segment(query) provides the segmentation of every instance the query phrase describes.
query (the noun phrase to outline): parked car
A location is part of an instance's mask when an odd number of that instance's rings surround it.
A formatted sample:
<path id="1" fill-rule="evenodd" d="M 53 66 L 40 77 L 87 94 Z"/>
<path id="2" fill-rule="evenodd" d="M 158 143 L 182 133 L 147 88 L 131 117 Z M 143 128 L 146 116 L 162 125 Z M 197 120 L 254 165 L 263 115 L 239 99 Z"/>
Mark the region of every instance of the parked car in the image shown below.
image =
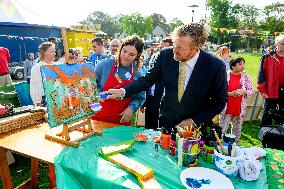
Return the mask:
<path id="1" fill-rule="evenodd" d="M 10 69 L 10 73 L 12 78 L 18 80 L 23 80 L 24 78 L 24 67 L 20 66 L 14 66 L 16 67 L 11 67 Z"/>

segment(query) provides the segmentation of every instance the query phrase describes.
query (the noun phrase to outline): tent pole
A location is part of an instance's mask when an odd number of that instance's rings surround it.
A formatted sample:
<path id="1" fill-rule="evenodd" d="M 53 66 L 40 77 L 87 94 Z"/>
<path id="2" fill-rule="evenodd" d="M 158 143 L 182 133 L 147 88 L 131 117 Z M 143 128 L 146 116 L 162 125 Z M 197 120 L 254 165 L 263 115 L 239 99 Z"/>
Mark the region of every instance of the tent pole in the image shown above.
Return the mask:
<path id="1" fill-rule="evenodd" d="M 68 43 L 67 39 L 66 30 L 65 28 L 61 28 L 61 32 L 63 43 L 64 50 L 65 54 L 65 60 L 68 61 L 68 52 L 69 54 L 68 47 Z"/>

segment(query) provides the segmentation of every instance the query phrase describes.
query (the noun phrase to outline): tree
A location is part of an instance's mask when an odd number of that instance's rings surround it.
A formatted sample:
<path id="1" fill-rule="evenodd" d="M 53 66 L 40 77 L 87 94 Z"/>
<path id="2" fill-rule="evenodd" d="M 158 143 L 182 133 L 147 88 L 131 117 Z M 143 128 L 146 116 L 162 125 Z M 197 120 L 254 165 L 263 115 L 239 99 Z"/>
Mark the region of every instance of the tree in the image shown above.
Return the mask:
<path id="1" fill-rule="evenodd" d="M 209 10 L 211 10 L 211 19 L 209 23 L 211 27 L 220 28 L 238 28 L 239 22 L 238 17 L 237 19 L 236 12 L 238 10 L 233 8 L 231 0 L 206 0 L 206 4 Z M 217 38 L 217 44 L 225 43 L 231 40 L 227 32 L 223 32 L 220 30 L 216 30 L 218 31 L 213 31 L 211 34 L 213 38 Z"/>
<path id="2" fill-rule="evenodd" d="M 162 15 L 160 14 L 155 13 L 151 15 L 153 22 L 153 28 L 154 28 L 158 25 L 159 25 L 164 29 L 167 31 L 169 30 L 169 26 L 168 26 L 166 18 Z"/>
<path id="3" fill-rule="evenodd" d="M 273 3 L 273 4 L 266 6 L 265 7 L 263 11 L 264 15 L 264 19 L 260 24 L 260 28 L 267 31 L 282 32 L 284 31 L 284 4 L 278 3 Z"/>
<path id="4" fill-rule="evenodd" d="M 147 33 L 151 33 L 153 29 L 153 22 L 152 17 L 148 16 L 144 17 L 139 13 L 133 13 L 130 15 L 125 15 L 121 17 L 120 22 L 120 26 L 121 30 L 125 32 L 130 35 L 136 34 L 141 37 L 144 38 Z"/>
<path id="5" fill-rule="evenodd" d="M 183 25 L 183 23 L 180 19 L 176 18 L 174 18 L 169 22 L 168 26 L 169 24 L 169 29 L 171 33 L 176 27 L 177 27 L 181 25 Z"/>
<path id="6" fill-rule="evenodd" d="M 101 26 L 101 30 L 106 33 L 112 36 L 116 33 L 119 32 L 119 17 L 112 17 L 109 15 L 100 11 L 95 11 L 91 13 L 87 16 L 87 18 L 81 21 L 80 24 L 87 24 L 91 25 L 100 24 Z"/>
<path id="7" fill-rule="evenodd" d="M 238 20 L 233 12 L 232 2 L 229 0 L 206 0 L 206 4 L 207 6 L 211 11 L 211 19 L 210 23 L 211 27 L 226 28 L 237 28 L 239 23 Z"/>

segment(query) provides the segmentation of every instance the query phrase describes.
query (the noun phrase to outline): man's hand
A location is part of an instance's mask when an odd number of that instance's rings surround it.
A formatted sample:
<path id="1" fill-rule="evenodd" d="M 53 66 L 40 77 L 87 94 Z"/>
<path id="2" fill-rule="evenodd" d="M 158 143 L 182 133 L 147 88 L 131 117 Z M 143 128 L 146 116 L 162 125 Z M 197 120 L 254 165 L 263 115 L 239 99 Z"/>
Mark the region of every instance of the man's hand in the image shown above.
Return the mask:
<path id="1" fill-rule="evenodd" d="M 106 99 L 116 99 L 120 98 L 124 96 L 124 90 L 122 89 L 110 89 L 106 92 L 110 94 Z"/>
<path id="2" fill-rule="evenodd" d="M 184 120 L 175 127 L 179 127 L 185 130 L 187 130 L 187 127 L 194 124 L 194 121 L 190 118 Z"/>
<path id="3" fill-rule="evenodd" d="M 129 122 L 131 119 L 133 114 L 133 110 L 129 107 L 128 107 L 119 115 L 122 115 L 122 117 L 120 121 L 120 123 Z"/>
<path id="4" fill-rule="evenodd" d="M 265 99 L 269 97 L 268 96 L 267 93 L 260 93 L 260 94 L 264 100 Z"/>

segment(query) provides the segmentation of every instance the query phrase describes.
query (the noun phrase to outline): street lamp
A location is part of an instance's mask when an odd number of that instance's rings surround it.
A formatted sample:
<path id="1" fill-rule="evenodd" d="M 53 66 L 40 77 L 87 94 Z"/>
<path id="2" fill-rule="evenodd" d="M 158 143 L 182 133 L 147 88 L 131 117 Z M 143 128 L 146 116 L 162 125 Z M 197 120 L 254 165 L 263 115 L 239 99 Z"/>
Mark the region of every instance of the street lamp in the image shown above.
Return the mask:
<path id="1" fill-rule="evenodd" d="M 194 8 L 200 7 L 198 5 L 192 4 L 194 5 L 190 5 L 187 7 L 192 8 L 192 23 L 194 20 Z"/>

